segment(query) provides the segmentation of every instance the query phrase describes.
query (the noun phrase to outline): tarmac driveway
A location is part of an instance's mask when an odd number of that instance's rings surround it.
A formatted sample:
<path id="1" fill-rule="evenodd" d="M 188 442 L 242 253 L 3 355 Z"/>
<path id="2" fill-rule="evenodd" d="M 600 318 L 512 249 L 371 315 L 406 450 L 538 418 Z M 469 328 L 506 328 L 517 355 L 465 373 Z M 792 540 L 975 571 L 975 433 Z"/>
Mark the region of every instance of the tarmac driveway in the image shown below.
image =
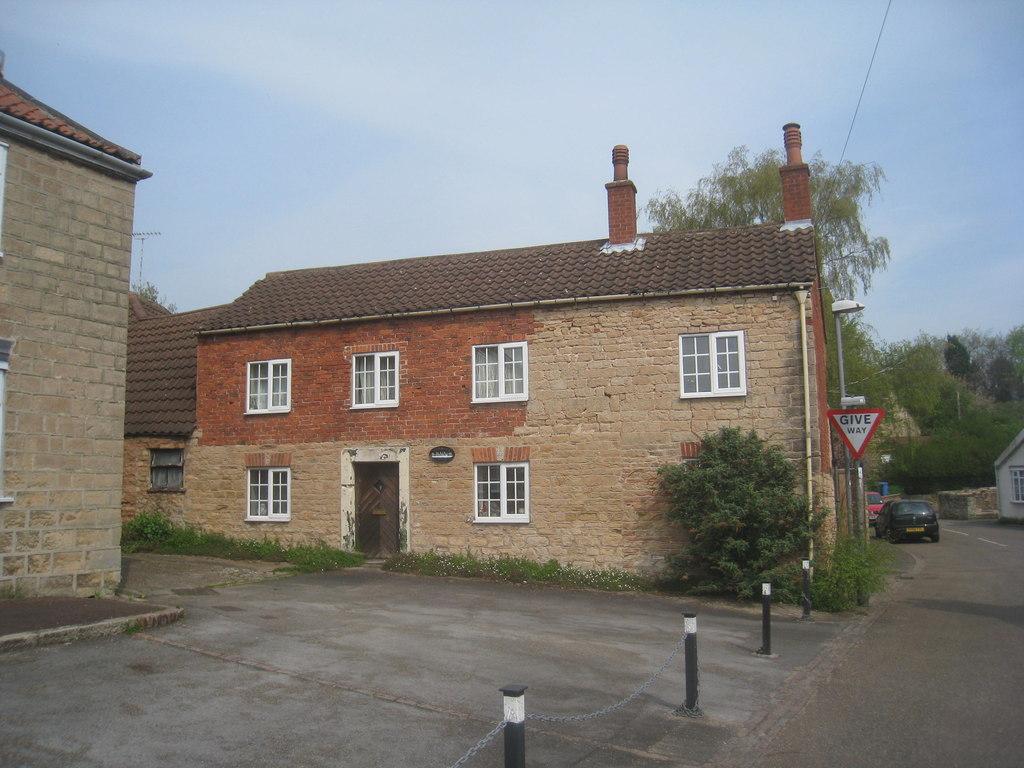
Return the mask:
<path id="1" fill-rule="evenodd" d="M 527 715 L 573 716 L 598 711 L 632 694 L 660 668 L 681 641 L 683 610 L 697 611 L 702 720 L 673 715 L 684 698 L 683 652 L 637 700 L 603 717 L 568 723 L 527 721 L 527 766 L 695 766 L 738 756 L 737 750 L 776 720 L 791 716 L 811 671 L 820 670 L 861 620 L 822 618 L 800 623 L 796 609 L 777 609 L 773 630 L 774 659 L 755 655 L 761 644 L 760 612 L 703 605 L 679 598 L 563 590 L 393 574 L 366 567 L 327 574 L 276 579 L 230 587 L 184 587 L 147 598 L 184 608 L 183 620 L 151 632 L 14 652 L 0 656 L 0 680 L 5 711 L 0 726 L 0 764 L 26 766 L 452 766 L 502 719 L 500 686 L 512 683 L 527 685 Z M 500 735 L 464 763 L 471 768 L 503 765 Z"/>

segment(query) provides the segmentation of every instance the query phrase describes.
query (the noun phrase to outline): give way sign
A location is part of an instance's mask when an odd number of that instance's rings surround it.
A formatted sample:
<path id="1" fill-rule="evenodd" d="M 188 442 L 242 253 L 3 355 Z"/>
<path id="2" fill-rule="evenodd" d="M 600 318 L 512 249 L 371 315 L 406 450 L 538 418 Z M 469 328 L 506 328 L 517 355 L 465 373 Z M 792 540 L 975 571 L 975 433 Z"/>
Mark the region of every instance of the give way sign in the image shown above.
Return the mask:
<path id="1" fill-rule="evenodd" d="M 876 429 L 885 413 L 883 409 L 846 409 L 842 410 L 829 410 L 827 414 L 830 422 L 837 431 L 849 448 L 853 457 L 859 459 L 866 449 Z"/>

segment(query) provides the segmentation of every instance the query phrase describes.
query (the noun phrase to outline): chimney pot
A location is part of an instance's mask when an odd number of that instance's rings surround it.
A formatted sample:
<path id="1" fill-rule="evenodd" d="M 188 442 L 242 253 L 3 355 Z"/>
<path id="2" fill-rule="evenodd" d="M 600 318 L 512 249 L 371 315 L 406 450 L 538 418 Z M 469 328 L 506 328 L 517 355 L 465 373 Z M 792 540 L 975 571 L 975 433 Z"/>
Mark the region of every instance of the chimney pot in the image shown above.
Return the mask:
<path id="1" fill-rule="evenodd" d="M 627 145 L 616 145 L 612 151 L 612 159 L 614 171 L 612 180 L 621 181 L 628 179 L 629 151 Z"/>
<path id="2" fill-rule="evenodd" d="M 788 165 L 797 165 L 803 163 L 802 154 L 802 136 L 799 123 L 789 123 L 784 126 L 784 144 L 787 157 L 786 161 Z"/>

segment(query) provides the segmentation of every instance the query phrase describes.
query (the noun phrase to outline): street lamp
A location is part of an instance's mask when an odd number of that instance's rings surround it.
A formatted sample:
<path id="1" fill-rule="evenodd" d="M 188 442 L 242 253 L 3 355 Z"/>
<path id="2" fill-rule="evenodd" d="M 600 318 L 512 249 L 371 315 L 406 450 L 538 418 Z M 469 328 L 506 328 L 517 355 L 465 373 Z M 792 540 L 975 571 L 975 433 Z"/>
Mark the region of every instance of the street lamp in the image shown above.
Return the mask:
<path id="1" fill-rule="evenodd" d="M 831 310 L 835 316 L 836 328 L 837 351 L 840 385 L 840 404 L 843 409 L 858 406 L 866 405 L 866 399 L 862 396 L 851 397 L 847 395 L 846 388 L 843 347 L 842 342 L 842 326 L 840 320 L 840 315 L 860 312 L 865 308 L 865 304 L 849 299 L 832 302 Z M 845 481 L 851 533 L 861 533 L 861 517 L 859 513 L 855 515 L 853 495 L 854 482 L 851 473 L 851 459 L 850 448 L 845 446 Z"/>

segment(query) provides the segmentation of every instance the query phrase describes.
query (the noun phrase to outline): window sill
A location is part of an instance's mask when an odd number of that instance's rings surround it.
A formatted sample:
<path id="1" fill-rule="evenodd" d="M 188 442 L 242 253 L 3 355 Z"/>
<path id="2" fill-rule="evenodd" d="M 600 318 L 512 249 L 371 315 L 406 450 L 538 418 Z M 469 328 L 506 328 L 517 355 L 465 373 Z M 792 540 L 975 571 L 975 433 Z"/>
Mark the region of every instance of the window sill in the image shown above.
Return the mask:
<path id="1" fill-rule="evenodd" d="M 527 395 L 522 397 L 514 397 L 485 399 L 472 399 L 471 404 L 481 404 L 485 405 L 490 404 L 525 403 L 530 399 Z"/>
<path id="2" fill-rule="evenodd" d="M 247 522 L 263 523 L 284 522 L 290 522 L 290 516 L 281 516 L 277 517 L 245 517 L 243 521 Z"/>
<path id="3" fill-rule="evenodd" d="M 268 410 L 259 410 L 245 411 L 244 416 L 258 416 L 262 415 L 285 414 L 291 412 L 291 407 L 287 408 Z"/>
<path id="4" fill-rule="evenodd" d="M 350 406 L 350 410 L 362 410 L 385 409 L 394 409 L 399 407 L 398 401 L 393 403 L 384 403 L 362 404 L 354 404 Z"/>
<path id="5" fill-rule="evenodd" d="M 182 488 L 149 488 L 147 492 L 151 494 L 184 494 L 186 489 Z"/>
<path id="6" fill-rule="evenodd" d="M 530 523 L 529 519 L 492 518 L 477 518 L 472 521 L 476 524 L 484 524 L 486 525 L 501 524 L 525 525 Z"/>
<path id="7" fill-rule="evenodd" d="M 0 496 L 0 504 L 10 504 L 15 502 L 15 498 L 8 496 Z"/>
<path id="8" fill-rule="evenodd" d="M 743 397 L 747 395 L 747 391 L 732 391 L 701 393 L 684 393 L 679 396 L 679 400 L 702 399 L 710 398 L 733 397 Z"/>

